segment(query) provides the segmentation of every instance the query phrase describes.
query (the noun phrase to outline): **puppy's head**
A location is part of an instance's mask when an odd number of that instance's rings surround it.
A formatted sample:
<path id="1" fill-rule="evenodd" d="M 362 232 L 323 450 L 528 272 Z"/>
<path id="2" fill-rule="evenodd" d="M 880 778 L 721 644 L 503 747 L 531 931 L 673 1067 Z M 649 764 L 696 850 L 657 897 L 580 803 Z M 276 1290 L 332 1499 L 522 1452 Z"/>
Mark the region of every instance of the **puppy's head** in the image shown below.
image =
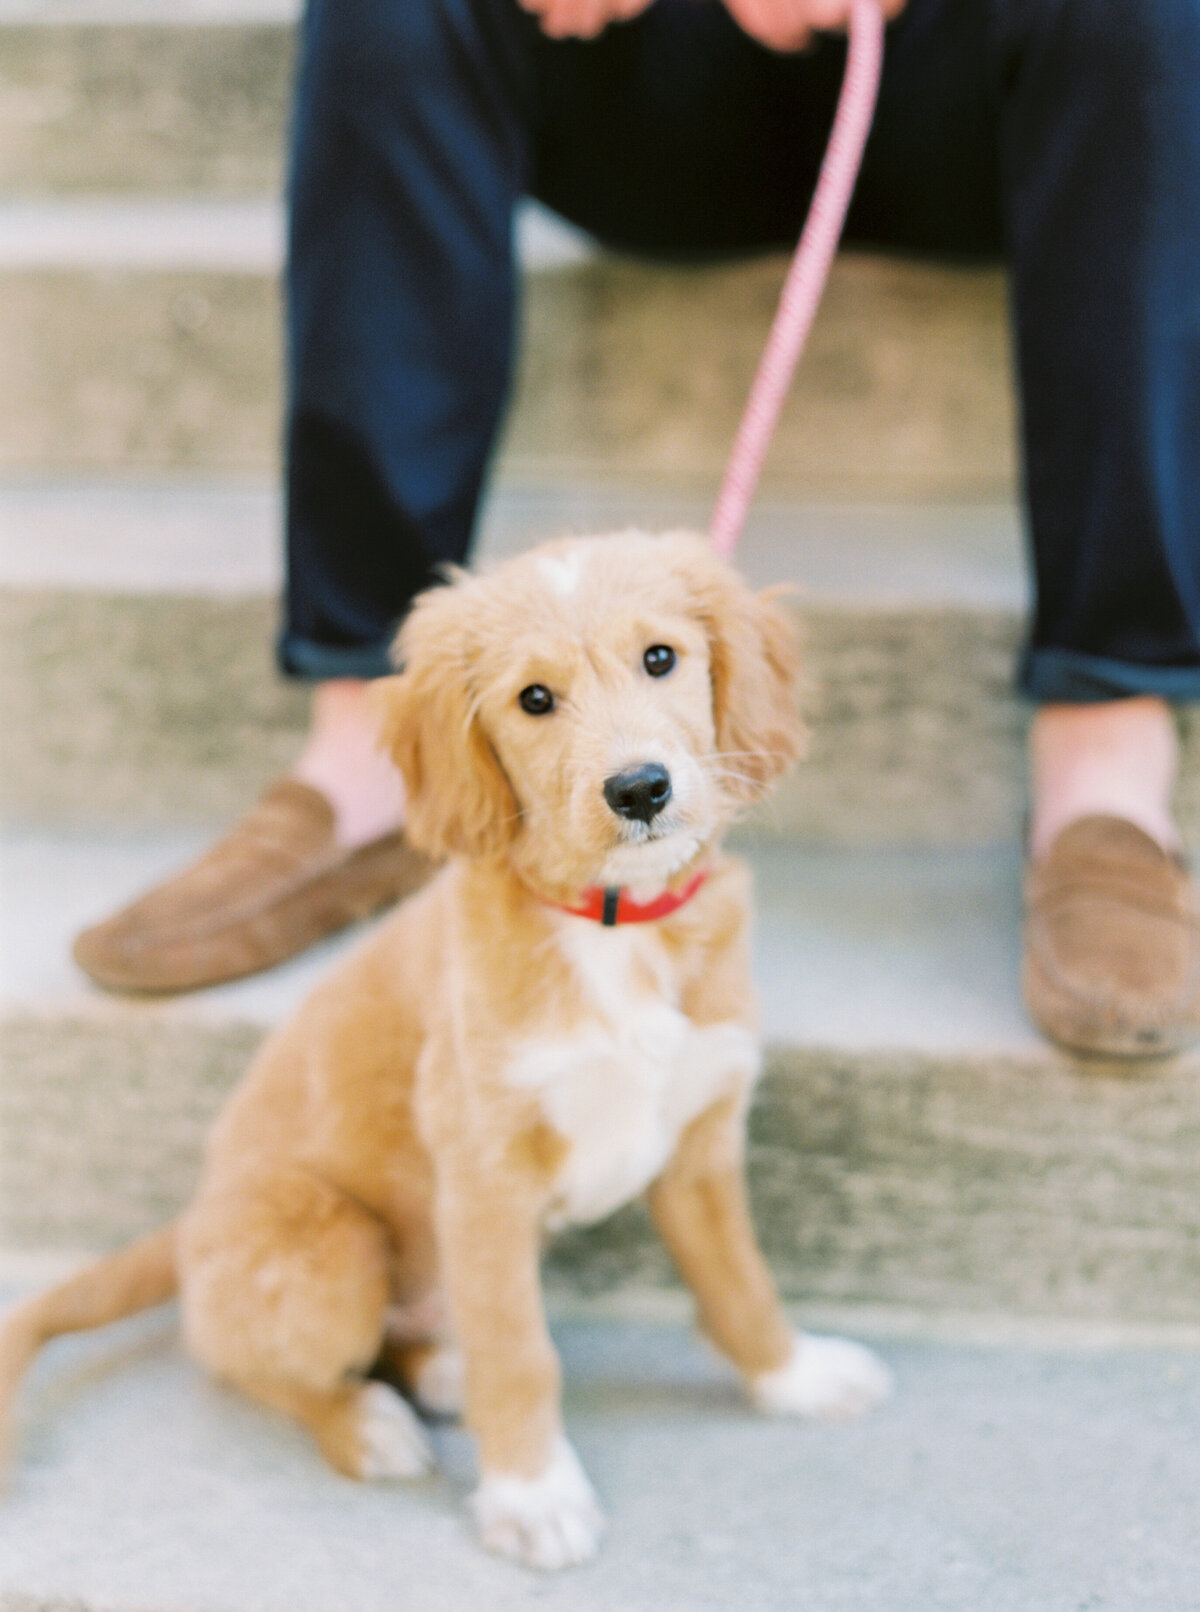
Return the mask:
<path id="1" fill-rule="evenodd" d="M 549 543 L 479 576 L 461 575 L 418 599 L 397 641 L 401 674 L 375 685 L 385 743 L 404 776 L 413 843 L 435 855 L 508 855 L 534 888 L 565 893 L 596 884 L 655 889 L 698 857 L 746 800 L 754 799 L 799 753 L 803 734 L 794 707 L 796 657 L 792 627 L 770 597 L 753 593 L 697 536 L 629 534 Z"/>

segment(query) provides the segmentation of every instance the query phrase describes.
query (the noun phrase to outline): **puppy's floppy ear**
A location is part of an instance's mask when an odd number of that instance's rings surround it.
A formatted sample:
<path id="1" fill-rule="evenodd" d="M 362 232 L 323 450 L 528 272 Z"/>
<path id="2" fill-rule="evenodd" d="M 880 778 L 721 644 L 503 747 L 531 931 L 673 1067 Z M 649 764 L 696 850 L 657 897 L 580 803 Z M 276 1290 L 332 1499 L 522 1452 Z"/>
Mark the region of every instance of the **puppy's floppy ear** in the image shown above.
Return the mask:
<path id="1" fill-rule="evenodd" d="M 434 588 L 418 598 L 397 639 L 395 655 L 403 671 L 374 683 L 369 694 L 380 724 L 381 744 L 402 773 L 406 796 L 406 830 L 413 845 L 434 857 L 457 855 L 477 857 L 503 849 L 515 831 L 518 805 L 480 722 L 470 685 L 466 644 L 469 607 L 469 582 Z"/>
<path id="2" fill-rule="evenodd" d="M 717 746 L 729 759 L 728 791 L 745 799 L 755 799 L 805 751 L 806 731 L 796 708 L 799 671 L 798 635 L 795 626 L 778 602 L 779 588 L 755 594 L 731 568 L 709 556 L 700 580 L 700 613 L 709 633 Z"/>

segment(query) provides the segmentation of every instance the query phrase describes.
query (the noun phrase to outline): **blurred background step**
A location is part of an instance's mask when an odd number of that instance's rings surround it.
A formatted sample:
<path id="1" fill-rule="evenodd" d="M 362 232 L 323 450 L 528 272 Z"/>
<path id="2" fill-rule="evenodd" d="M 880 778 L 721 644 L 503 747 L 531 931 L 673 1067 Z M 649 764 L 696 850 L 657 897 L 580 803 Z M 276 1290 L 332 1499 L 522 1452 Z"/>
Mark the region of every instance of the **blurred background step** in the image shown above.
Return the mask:
<path id="1" fill-rule="evenodd" d="M 30 194 L 58 190 L 193 192 L 232 195 L 276 195 L 282 190 L 283 159 L 293 66 L 295 5 L 189 0 L 97 4 L 92 0 L 4 0 L 0 5 L 0 192 Z"/>
<path id="2" fill-rule="evenodd" d="M 274 277 L 263 260 L 252 274 L 223 222 L 230 199 L 261 200 L 267 220 L 277 214 L 292 58 L 288 5 L 26 5 L 10 0 L 0 17 L 0 192 L 17 211 L 0 228 L 0 469 L 53 466 L 264 469 L 276 464 L 278 436 L 278 310 Z M 605 259 L 540 277 L 529 288 L 524 352 L 507 452 L 515 464 L 607 469 L 708 484 L 722 459 L 778 287 L 782 262 L 671 270 Z M 782 484 L 920 495 L 934 486 L 985 496 L 1013 486 L 1012 418 L 1001 277 L 994 272 L 849 258 L 836 276 L 769 473 Z M 222 273 L 208 245 L 188 271 L 175 244 L 169 267 L 137 269 L 139 223 L 120 209 L 163 201 L 165 226 L 180 199 L 217 209 L 212 239 L 229 241 L 230 257 Z M 38 265 L 36 204 L 76 204 L 82 221 L 73 264 L 56 248 Z M 107 252 L 88 258 L 97 215 L 106 207 L 131 244 L 124 268 Z"/>
<path id="3" fill-rule="evenodd" d="M 294 755 L 306 707 L 304 690 L 281 682 L 272 663 L 279 569 L 278 498 L 268 485 L 163 482 L 133 486 L 28 483 L 0 488 L 0 790 L 0 816 L 24 824 L 218 824 L 233 818 Z M 757 818 L 759 833 L 823 843 L 994 844 L 1014 841 L 1022 811 L 1021 711 L 1010 690 L 1024 588 L 1016 520 L 1010 505 L 865 507 L 765 500 L 756 505 L 740 559 L 753 581 L 797 583 L 808 660 L 804 702 L 813 726 L 811 757 Z M 562 531 L 604 531 L 630 524 L 703 526 L 707 502 L 616 487 L 501 485 L 486 506 L 480 548 L 484 560 Z"/>
<path id="4" fill-rule="evenodd" d="M 276 472 L 280 433 L 280 319 L 277 275 L 267 264 L 276 214 L 269 204 L 213 203 L 207 208 L 170 203 L 161 213 L 90 200 L 79 204 L 80 247 L 90 247 L 96 262 L 70 264 L 71 216 L 15 203 L 0 213 L 0 473 Z M 604 256 L 528 273 L 515 397 L 500 456 L 500 471 L 524 479 L 617 478 L 707 495 L 715 489 L 777 299 L 785 262 L 780 257 L 720 267 L 665 268 Z M 901 499 L 1011 497 L 1014 484 L 1013 414 L 1001 276 L 990 269 L 934 267 L 851 254 L 839 262 L 766 468 L 764 488 L 793 495 Z"/>
<path id="5" fill-rule="evenodd" d="M 0 12 L 0 304 L 0 469 L 274 469 L 279 442 L 278 213 L 297 7 L 284 0 L 5 0 Z M 533 275 L 527 288 L 525 339 L 504 460 L 527 476 L 532 468 L 642 476 L 708 490 L 723 459 L 778 289 L 783 260 L 673 271 L 602 257 L 580 264 L 577 249 L 525 258 L 556 271 Z M 995 270 L 921 266 L 853 256 L 840 265 L 767 475 L 780 486 L 858 496 L 993 496 L 1013 489 L 1012 422 L 1002 280 Z"/>
<path id="6" fill-rule="evenodd" d="M 788 1295 L 806 1300 L 1129 1323 L 1200 1324 L 1200 1057 L 1118 1068 L 1066 1059 L 1040 1041 L 1024 1020 L 1017 987 L 1019 858 L 1013 852 L 836 854 L 755 848 L 759 909 L 755 967 L 764 999 L 769 1068 L 751 1119 L 750 1171 L 762 1240 Z M 4 899 L 0 1060 L 0 1249 L 31 1255 L 108 1246 L 171 1215 L 192 1188 L 206 1127 L 268 1025 L 278 1021 L 353 939 L 332 942 L 268 977 L 172 1000 L 121 999 L 92 989 L 68 961 L 73 931 L 172 867 L 201 843 L 198 836 L 59 836 L 8 834 L 0 867 Z M 671 1284 L 669 1267 L 640 1209 L 559 1240 L 550 1256 L 551 1281 L 570 1293 L 652 1292 Z"/>
<path id="7" fill-rule="evenodd" d="M 269 483 L 167 480 L 134 483 L 23 482 L 0 485 L 0 820 L 28 825 L 218 825 L 230 821 L 295 754 L 307 707 L 304 689 L 280 680 L 271 659 L 278 614 L 280 500 Z M 817 845 L 1014 845 L 1024 808 L 1024 706 L 1012 693 L 1026 591 L 1016 514 L 1009 504 L 862 506 L 765 498 L 755 506 L 738 560 L 755 583 L 793 582 L 805 640 L 804 707 L 812 726 L 810 756 L 753 821 L 756 835 Z M 528 485 L 506 482 L 485 505 L 479 553 L 483 560 L 565 531 L 604 531 L 628 525 L 702 527 L 710 511 L 706 500 L 607 484 Z M 1194 713 L 1184 711 L 1180 813 L 1189 840 L 1200 845 L 1200 733 Z"/>

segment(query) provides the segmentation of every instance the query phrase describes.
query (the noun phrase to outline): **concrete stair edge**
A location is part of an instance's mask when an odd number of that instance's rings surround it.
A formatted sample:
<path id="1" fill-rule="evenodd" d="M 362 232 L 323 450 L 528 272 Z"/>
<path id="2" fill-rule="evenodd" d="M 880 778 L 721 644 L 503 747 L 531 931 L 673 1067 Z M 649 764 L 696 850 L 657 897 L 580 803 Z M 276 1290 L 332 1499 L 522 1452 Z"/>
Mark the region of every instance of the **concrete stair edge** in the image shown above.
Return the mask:
<path id="1" fill-rule="evenodd" d="M 275 479 L 251 476 L 58 477 L 42 475 L 0 479 L 0 588 L 172 597 L 276 596 L 283 582 L 283 498 Z M 1028 602 L 1020 514 L 1011 500 L 851 501 L 767 494 L 755 498 L 733 561 L 755 587 L 784 583 L 795 588 L 798 601 L 884 609 L 959 606 L 1016 610 Z M 639 525 L 649 530 L 706 529 L 714 497 L 609 477 L 568 482 L 520 479 L 501 465 L 484 499 L 470 563 L 486 566 L 548 538 L 570 533 L 602 533 Z"/>
<path id="2" fill-rule="evenodd" d="M 276 198 L 183 194 L 136 195 L 84 192 L 64 195 L 4 197 L 0 191 L 0 273 L 34 269 L 82 273 L 188 271 L 277 276 L 284 266 L 286 219 L 284 204 Z M 570 268 L 596 259 L 600 253 L 588 235 L 530 199 L 518 208 L 515 230 L 516 256 L 525 274 L 539 274 Z"/>

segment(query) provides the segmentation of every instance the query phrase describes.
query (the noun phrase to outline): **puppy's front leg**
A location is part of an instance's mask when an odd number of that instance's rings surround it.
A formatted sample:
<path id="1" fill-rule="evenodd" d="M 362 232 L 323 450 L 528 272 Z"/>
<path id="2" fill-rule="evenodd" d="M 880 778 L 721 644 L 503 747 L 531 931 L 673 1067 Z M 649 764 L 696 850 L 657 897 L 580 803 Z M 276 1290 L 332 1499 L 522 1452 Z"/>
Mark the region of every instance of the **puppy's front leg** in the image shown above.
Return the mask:
<path id="1" fill-rule="evenodd" d="M 668 1166 L 649 1191 L 649 1205 L 659 1233 L 697 1300 L 702 1324 L 714 1342 L 742 1372 L 756 1405 L 765 1412 L 839 1419 L 862 1414 L 890 1392 L 890 1372 L 870 1351 L 848 1340 L 795 1334 L 787 1321 L 772 1277 L 756 1241 L 746 1199 L 740 1103 L 732 1096 L 713 1105 L 689 1126 Z"/>
<path id="2" fill-rule="evenodd" d="M 470 1169 L 461 1164 L 445 1172 L 438 1191 L 439 1238 L 447 1293 L 465 1361 L 465 1420 L 476 1437 L 481 1478 L 471 1504 L 487 1547 L 535 1568 L 556 1569 L 581 1563 L 594 1555 L 605 1525 L 594 1492 L 562 1430 L 560 1407 L 561 1370 L 545 1322 L 540 1285 L 540 1203 L 523 1181 L 508 1173 Z"/>

